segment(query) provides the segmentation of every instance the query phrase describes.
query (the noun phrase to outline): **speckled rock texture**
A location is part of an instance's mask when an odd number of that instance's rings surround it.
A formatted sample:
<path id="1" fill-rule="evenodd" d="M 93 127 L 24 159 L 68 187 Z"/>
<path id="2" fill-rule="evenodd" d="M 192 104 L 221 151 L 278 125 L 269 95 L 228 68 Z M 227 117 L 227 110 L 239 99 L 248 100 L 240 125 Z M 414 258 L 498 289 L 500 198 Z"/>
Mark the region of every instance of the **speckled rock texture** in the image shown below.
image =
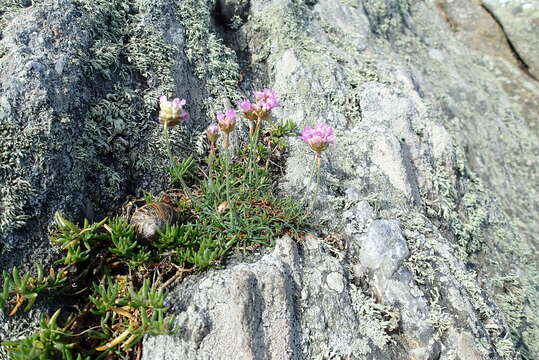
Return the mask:
<path id="1" fill-rule="evenodd" d="M 539 80 L 539 1 L 535 0 L 483 0 L 484 6 L 491 11 L 502 26 L 513 46 L 515 51 L 535 78 Z"/>
<path id="2" fill-rule="evenodd" d="M 323 154 L 320 197 L 315 207 L 311 234 L 302 239 L 276 239 L 276 247 L 251 256 L 250 260 L 191 276 L 172 289 L 167 302 L 176 316 L 177 334 L 144 339 L 144 359 L 335 359 L 418 360 L 533 359 L 539 357 L 539 210 L 539 83 L 534 78 L 534 58 L 517 45 L 535 36 L 520 28 L 518 37 L 511 32 L 509 24 L 522 14 L 499 13 L 509 2 L 469 0 L 251 0 L 235 21 L 224 21 L 219 7 L 236 1 L 179 0 L 127 1 L 47 0 L 29 2 L 24 8 L 17 1 L 0 0 L 0 127 L 1 267 L 32 262 L 46 263 L 52 255 L 45 232 L 56 209 L 72 218 L 101 217 L 114 210 L 127 196 L 145 189 L 163 189 L 163 154 L 155 119 L 158 93 L 187 97 L 193 121 L 183 130 L 173 134 L 175 151 L 198 149 L 199 134 L 226 97 L 233 102 L 254 89 L 271 87 L 280 93 L 283 106 L 275 113 L 275 120 L 293 120 L 302 126 L 324 121 L 335 128 L 338 140 Z M 312 154 L 298 139 L 294 138 L 279 192 L 302 197 Z M 0 337 L 15 337 L 31 329 L 33 313 L 9 321 L 1 316 Z"/>

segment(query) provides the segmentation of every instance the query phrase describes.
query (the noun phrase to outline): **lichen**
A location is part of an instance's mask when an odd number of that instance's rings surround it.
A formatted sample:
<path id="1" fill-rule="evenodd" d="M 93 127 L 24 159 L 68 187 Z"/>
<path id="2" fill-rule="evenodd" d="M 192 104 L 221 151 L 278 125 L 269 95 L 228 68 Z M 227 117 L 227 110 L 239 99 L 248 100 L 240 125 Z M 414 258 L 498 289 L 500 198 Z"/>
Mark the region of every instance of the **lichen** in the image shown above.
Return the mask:
<path id="1" fill-rule="evenodd" d="M 432 187 L 430 191 L 426 188 L 421 189 L 424 202 L 425 212 L 430 216 L 443 219 L 453 233 L 455 240 L 466 253 L 471 254 L 480 251 L 484 242 L 483 231 L 488 219 L 488 209 L 492 198 L 486 192 L 481 180 L 471 171 L 463 166 L 462 153 L 457 147 L 455 151 L 456 157 L 454 163 L 447 164 L 442 160 L 435 160 L 430 178 L 432 182 Z"/>
<path id="2" fill-rule="evenodd" d="M 19 10 L 22 8 L 20 0 L 0 0 L 0 35 L 7 25 L 17 12 Z"/>
<path id="3" fill-rule="evenodd" d="M 175 51 L 154 28 L 143 24 L 144 13 L 139 13 L 134 3 L 119 1 L 93 1 L 79 0 L 77 4 L 93 15 L 86 18 L 86 27 L 96 36 L 92 47 L 80 55 L 80 59 L 91 59 L 82 64 L 86 77 L 101 80 L 93 83 L 94 90 L 98 95 L 87 112 L 84 123 L 84 135 L 76 149 L 77 159 L 85 165 L 85 177 L 92 186 L 86 190 L 100 209 L 106 209 L 111 204 L 118 203 L 126 193 L 126 174 L 131 173 L 135 176 L 156 169 L 162 153 L 148 142 L 158 130 L 157 124 L 152 121 L 152 114 L 156 113 L 157 99 L 162 94 L 174 95 L 175 84 L 172 72 Z M 101 87 L 106 89 L 103 93 Z"/>
<path id="4" fill-rule="evenodd" d="M 366 294 L 360 289 L 351 283 L 350 290 L 353 307 L 357 317 L 359 318 L 359 332 L 374 345 L 380 349 L 384 349 L 387 344 L 394 341 L 391 335 L 392 332 L 396 331 L 399 325 L 400 315 L 398 309 L 377 302 L 375 298 Z"/>
<path id="5" fill-rule="evenodd" d="M 406 0 L 396 2 L 384 0 L 365 0 L 362 4 L 366 14 L 371 24 L 371 29 L 374 34 L 381 36 L 389 40 L 398 35 L 406 32 L 408 26 L 408 22 L 407 18 L 411 10 L 410 2 Z"/>
<path id="6" fill-rule="evenodd" d="M 28 218 L 24 208 L 25 203 L 24 200 L 33 188 L 27 179 L 28 175 L 26 169 L 20 165 L 26 158 L 25 151 L 32 148 L 34 137 L 31 130 L 26 130 L 21 133 L 16 131 L 15 127 L 6 122 L 2 121 L 0 127 L 0 161 L 0 234 L 5 234 L 15 230 L 23 226 Z"/>
<path id="7" fill-rule="evenodd" d="M 177 15 L 185 30 L 186 41 L 185 46 L 185 54 L 194 67 L 194 73 L 197 78 L 205 82 L 209 97 L 204 100 L 205 111 L 209 119 L 213 119 L 216 113 L 222 110 L 224 98 L 234 102 L 240 99 L 238 88 L 240 79 L 238 62 L 234 51 L 226 46 L 215 31 L 212 22 L 213 1 L 205 0 L 188 0 L 180 2 L 177 11 Z"/>
<path id="8" fill-rule="evenodd" d="M 428 322 L 432 325 L 436 332 L 436 337 L 441 338 L 445 332 L 452 326 L 451 316 L 446 310 L 440 303 L 440 296 L 439 291 L 435 288 L 431 293 L 432 300 L 430 304 L 430 309 L 428 317 Z"/>

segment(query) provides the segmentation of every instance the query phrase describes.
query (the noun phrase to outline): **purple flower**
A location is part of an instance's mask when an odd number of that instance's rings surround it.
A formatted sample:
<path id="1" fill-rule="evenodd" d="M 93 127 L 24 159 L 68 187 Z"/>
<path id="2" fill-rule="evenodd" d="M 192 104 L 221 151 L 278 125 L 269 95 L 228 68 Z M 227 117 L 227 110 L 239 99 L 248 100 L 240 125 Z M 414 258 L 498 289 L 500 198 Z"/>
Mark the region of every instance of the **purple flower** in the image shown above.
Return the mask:
<path id="1" fill-rule="evenodd" d="M 159 98 L 160 104 L 159 120 L 163 124 L 168 127 L 172 127 L 177 125 L 183 122 L 188 120 L 190 117 L 189 113 L 182 108 L 186 103 L 185 99 L 176 98 L 171 101 L 167 100 L 167 96 L 164 95 Z"/>
<path id="2" fill-rule="evenodd" d="M 265 89 L 262 91 L 256 91 L 255 94 L 256 102 L 254 103 L 247 99 L 244 99 L 240 104 L 239 102 L 239 107 L 243 114 L 247 119 L 251 121 L 256 120 L 260 121 L 269 118 L 271 110 L 276 107 L 280 107 L 279 99 L 276 93 L 269 89 Z"/>
<path id="3" fill-rule="evenodd" d="M 309 126 L 305 126 L 301 133 L 301 138 L 305 143 L 309 144 L 313 151 L 315 151 L 318 155 L 328 147 L 335 139 L 334 130 L 329 126 L 323 123 L 319 123 L 313 128 Z"/>
<path id="4" fill-rule="evenodd" d="M 217 125 L 213 124 L 207 127 L 206 134 L 211 145 L 215 144 L 220 135 L 219 132 L 219 128 Z"/>
<path id="5" fill-rule="evenodd" d="M 244 112 L 249 112 L 253 110 L 254 108 L 252 103 L 248 99 L 244 99 L 239 105 L 239 108 Z"/>
<path id="6" fill-rule="evenodd" d="M 257 101 L 255 107 L 264 111 L 267 112 L 271 111 L 274 108 L 280 106 L 279 99 L 276 93 L 271 90 L 266 88 L 262 91 L 255 92 L 255 97 Z"/>
<path id="7" fill-rule="evenodd" d="M 218 123 L 221 130 L 227 134 L 228 134 L 234 130 L 236 123 L 236 111 L 232 109 L 228 109 L 223 113 L 218 113 L 217 116 Z"/>

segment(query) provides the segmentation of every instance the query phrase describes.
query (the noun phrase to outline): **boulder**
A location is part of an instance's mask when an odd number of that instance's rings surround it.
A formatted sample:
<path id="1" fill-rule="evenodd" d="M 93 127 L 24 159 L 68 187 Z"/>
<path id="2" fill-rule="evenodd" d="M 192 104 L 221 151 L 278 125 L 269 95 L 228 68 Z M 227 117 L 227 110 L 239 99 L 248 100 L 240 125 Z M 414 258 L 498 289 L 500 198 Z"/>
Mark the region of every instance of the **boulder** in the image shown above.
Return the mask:
<path id="1" fill-rule="evenodd" d="M 37 0 L 29 2 L 0 1 L 0 244 L 0 267 L 48 264 L 55 255 L 46 238 L 55 210 L 75 221 L 112 215 L 127 196 L 166 189 L 165 154 L 156 117 L 159 94 L 186 98 L 192 121 L 172 131 L 173 148 L 180 156 L 200 149 L 200 134 L 226 99 L 234 103 L 250 91 L 266 86 L 280 93 L 282 106 L 275 111 L 275 121 L 293 120 L 301 127 L 322 121 L 335 128 L 337 140 L 323 153 L 320 192 L 313 210 L 311 233 L 300 239 L 276 239 L 276 246 L 246 258 L 233 256 L 226 267 L 192 275 L 170 290 L 167 302 L 176 318 L 177 333 L 143 339 L 144 359 L 450 359 L 507 359 L 539 357 L 538 273 L 539 221 L 539 88 L 535 71 L 533 2 L 479 1 L 339 0 L 250 0 L 237 26 L 224 26 L 213 0 L 166 0 L 144 1 Z M 292 138 L 284 175 L 277 190 L 283 194 L 303 198 L 313 154 L 298 138 Z M 55 306 L 43 301 L 31 312 L 11 320 L 0 314 L 0 338 L 13 338 L 33 330 L 38 313 Z M 233 8 L 235 1 L 219 1 Z"/>

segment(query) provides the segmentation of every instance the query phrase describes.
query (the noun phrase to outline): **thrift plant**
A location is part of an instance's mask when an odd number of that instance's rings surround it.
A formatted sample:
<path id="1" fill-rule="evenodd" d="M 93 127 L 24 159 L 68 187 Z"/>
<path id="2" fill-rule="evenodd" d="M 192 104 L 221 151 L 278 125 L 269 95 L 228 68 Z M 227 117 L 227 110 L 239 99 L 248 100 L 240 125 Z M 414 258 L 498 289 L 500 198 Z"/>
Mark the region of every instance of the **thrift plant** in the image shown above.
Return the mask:
<path id="1" fill-rule="evenodd" d="M 311 206 L 311 209 L 315 205 L 317 198 L 319 188 L 320 178 L 321 157 L 321 153 L 328 148 L 328 146 L 336 139 L 333 129 L 329 126 L 323 123 L 318 123 L 315 127 L 305 126 L 301 133 L 301 139 L 310 146 L 315 153 L 313 164 L 311 169 L 315 169 L 316 173 L 315 178 L 316 179 L 315 192 Z M 310 182 L 308 188 L 309 188 L 313 178 L 311 170 Z"/>
<path id="2" fill-rule="evenodd" d="M 75 304 L 79 311 L 70 315 L 62 326 L 58 326 L 59 310 L 49 319 L 43 318 L 37 331 L 26 338 L 4 343 L 11 359 L 137 359 L 141 354 L 143 335 L 157 335 L 173 332 L 174 319 L 166 316 L 165 290 L 190 273 L 221 265 L 232 251 L 252 249 L 271 244 L 274 239 L 285 234 L 297 236 L 304 223 L 305 216 L 301 205 L 292 199 L 279 197 L 274 192 L 275 168 L 269 165 L 281 161 L 287 147 L 287 136 L 297 136 L 297 126 L 291 122 L 273 123 L 272 110 L 280 105 L 276 93 L 268 89 L 254 93 L 255 103 L 247 99 L 239 103 L 239 110 L 227 109 L 216 115 L 217 123 L 207 127 L 208 155 L 206 161 L 191 157 L 177 160 L 171 147 L 169 128 L 183 124 L 190 118 L 184 107 L 187 101 L 177 98 L 169 101 L 166 96 L 159 97 L 159 116 L 169 162 L 170 188 L 159 195 L 144 193 L 143 199 L 128 202 L 120 209 L 123 216 L 103 219 L 96 223 L 74 224 L 58 213 L 55 217 L 56 229 L 51 235 L 51 242 L 63 250 L 63 255 L 46 275 L 41 266 L 37 268 L 37 275 L 21 274 L 16 268 L 10 273 L 4 272 L 0 295 L 0 309 L 12 317 L 29 309 L 43 292 L 58 297 L 59 303 Z M 172 209 L 174 216 L 150 238 L 141 235 L 139 226 L 142 215 L 163 218 L 159 211 L 138 211 L 149 209 Z M 243 118 L 249 126 L 249 142 L 238 146 L 238 157 L 232 160 L 230 137 Z M 317 159 L 334 137 L 326 131 L 322 141 L 313 136 L 309 137 Z M 181 184 L 181 190 L 174 189 Z"/>
<path id="3" fill-rule="evenodd" d="M 244 99 L 239 105 L 240 108 L 245 118 L 247 119 L 249 128 L 249 156 L 248 171 L 249 181 L 253 180 L 252 179 L 253 165 L 256 148 L 262 124 L 262 121 L 271 119 L 271 110 L 280 106 L 279 99 L 276 93 L 268 89 L 263 89 L 265 90 L 255 92 L 256 103 L 251 103 L 250 99 Z M 268 154 L 266 165 L 266 170 L 268 166 L 271 152 L 271 143 L 268 143 Z"/>

